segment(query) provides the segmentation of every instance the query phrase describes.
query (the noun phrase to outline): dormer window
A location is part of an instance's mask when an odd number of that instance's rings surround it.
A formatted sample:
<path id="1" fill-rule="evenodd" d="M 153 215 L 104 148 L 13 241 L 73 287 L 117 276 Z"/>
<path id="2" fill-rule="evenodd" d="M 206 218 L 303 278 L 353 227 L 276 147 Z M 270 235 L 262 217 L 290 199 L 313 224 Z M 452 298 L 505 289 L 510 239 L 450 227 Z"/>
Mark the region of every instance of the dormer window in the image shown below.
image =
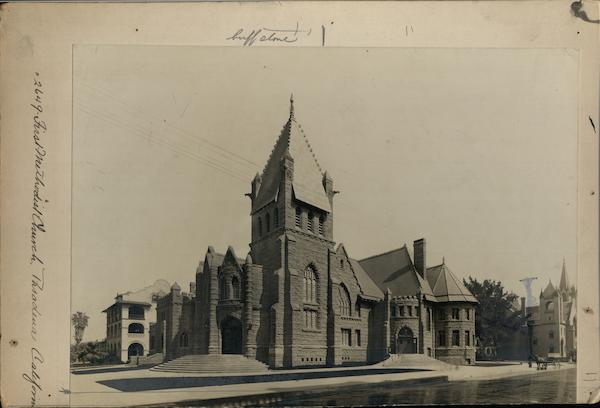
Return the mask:
<path id="1" fill-rule="evenodd" d="M 308 215 L 308 230 L 312 233 L 314 233 L 314 217 L 312 212 L 309 212 Z"/>
<path id="2" fill-rule="evenodd" d="M 301 218 L 302 214 L 302 211 L 300 207 L 298 206 L 297 205 L 295 212 L 295 225 L 297 228 L 301 228 L 302 226 Z"/>

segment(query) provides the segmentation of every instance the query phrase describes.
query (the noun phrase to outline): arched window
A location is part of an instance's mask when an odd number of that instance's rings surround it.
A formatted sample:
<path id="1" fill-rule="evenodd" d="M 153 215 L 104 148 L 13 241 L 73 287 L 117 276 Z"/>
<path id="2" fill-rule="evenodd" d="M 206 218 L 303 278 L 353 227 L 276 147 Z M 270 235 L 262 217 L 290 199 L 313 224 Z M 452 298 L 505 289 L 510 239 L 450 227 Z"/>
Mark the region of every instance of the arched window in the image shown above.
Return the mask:
<path id="1" fill-rule="evenodd" d="M 270 232 L 270 216 L 268 212 L 265 216 L 265 221 L 266 231 L 267 233 Z"/>
<path id="2" fill-rule="evenodd" d="M 233 297 L 235 299 L 240 299 L 240 284 L 239 280 L 235 275 L 232 279 Z"/>
<path id="3" fill-rule="evenodd" d="M 228 293 L 228 289 L 227 280 L 224 278 L 226 277 L 222 277 L 219 282 L 220 296 L 221 299 L 224 300 L 229 298 Z"/>
<path id="4" fill-rule="evenodd" d="M 278 228 L 279 226 L 279 213 L 278 208 L 275 208 L 274 211 L 274 228 Z"/>
<path id="5" fill-rule="evenodd" d="M 128 326 L 128 333 L 143 334 L 144 332 L 144 327 L 142 324 L 138 323 L 133 323 Z"/>
<path id="6" fill-rule="evenodd" d="M 260 216 L 258 219 L 258 231 L 259 237 L 262 236 L 262 220 Z"/>
<path id="7" fill-rule="evenodd" d="M 554 310 L 554 302 L 550 301 L 546 303 L 546 311 L 551 312 Z"/>
<path id="8" fill-rule="evenodd" d="M 185 333 L 181 333 L 180 337 L 179 342 L 180 347 L 187 347 L 189 343 L 188 336 L 188 334 L 184 332 Z"/>
<path id="9" fill-rule="evenodd" d="M 350 296 L 345 286 L 340 284 L 338 287 L 339 298 L 338 302 L 339 302 L 340 315 L 345 316 L 351 316 L 351 305 Z"/>
<path id="10" fill-rule="evenodd" d="M 317 290 L 318 286 L 317 275 L 315 271 L 312 266 L 308 266 L 305 271 L 304 278 L 304 286 L 305 302 L 310 303 L 317 303 Z"/>
<path id="11" fill-rule="evenodd" d="M 301 219 L 302 211 L 300 207 L 300 206 L 297 206 L 295 210 L 295 226 L 301 229 L 302 225 Z"/>
<path id="12" fill-rule="evenodd" d="M 319 218 L 318 232 L 320 235 L 324 235 L 324 223 L 325 219 L 324 215 L 321 215 Z"/>
<path id="13" fill-rule="evenodd" d="M 308 215 L 308 230 L 312 233 L 314 233 L 314 216 L 312 212 L 309 212 Z"/>

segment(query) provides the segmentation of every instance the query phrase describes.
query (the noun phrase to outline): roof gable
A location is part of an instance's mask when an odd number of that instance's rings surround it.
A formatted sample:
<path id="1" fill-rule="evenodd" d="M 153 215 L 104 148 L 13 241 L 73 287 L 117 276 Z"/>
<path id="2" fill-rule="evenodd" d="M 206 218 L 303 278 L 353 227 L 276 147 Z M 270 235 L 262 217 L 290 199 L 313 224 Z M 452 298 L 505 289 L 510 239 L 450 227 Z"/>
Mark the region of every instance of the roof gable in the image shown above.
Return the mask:
<path id="1" fill-rule="evenodd" d="M 339 244 L 337 251 L 339 253 L 341 252 L 346 259 L 361 291 L 361 294 L 369 298 L 380 299 L 384 299 L 384 294 L 377 285 L 364 270 L 361 266 L 359 262 L 354 259 L 350 258 L 343 244 Z"/>
<path id="2" fill-rule="evenodd" d="M 406 245 L 403 247 L 358 261 L 359 264 L 378 286 L 380 290 L 385 291 L 389 288 L 393 295 L 400 296 L 409 296 L 414 295 L 420 292 L 425 295 L 428 300 L 435 301 L 430 286 L 426 280 L 422 279 L 415 269 Z"/>

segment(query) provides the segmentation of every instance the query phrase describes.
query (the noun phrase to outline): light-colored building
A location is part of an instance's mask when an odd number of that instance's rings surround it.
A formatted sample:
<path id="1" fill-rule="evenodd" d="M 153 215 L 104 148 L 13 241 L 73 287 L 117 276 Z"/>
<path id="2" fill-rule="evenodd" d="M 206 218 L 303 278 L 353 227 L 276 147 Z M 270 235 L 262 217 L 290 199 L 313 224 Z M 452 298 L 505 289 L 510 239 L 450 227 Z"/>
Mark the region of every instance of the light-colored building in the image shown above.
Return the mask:
<path id="1" fill-rule="evenodd" d="M 103 311 L 107 318 L 106 344 L 107 351 L 115 356 L 123 362 L 128 362 L 132 356 L 146 356 L 151 348 L 150 335 L 151 327 L 154 323 L 155 314 L 155 303 L 158 298 L 169 292 L 170 287 L 168 282 L 164 280 L 157 280 L 154 284 L 135 292 L 128 292 L 116 295 L 114 303 Z"/>

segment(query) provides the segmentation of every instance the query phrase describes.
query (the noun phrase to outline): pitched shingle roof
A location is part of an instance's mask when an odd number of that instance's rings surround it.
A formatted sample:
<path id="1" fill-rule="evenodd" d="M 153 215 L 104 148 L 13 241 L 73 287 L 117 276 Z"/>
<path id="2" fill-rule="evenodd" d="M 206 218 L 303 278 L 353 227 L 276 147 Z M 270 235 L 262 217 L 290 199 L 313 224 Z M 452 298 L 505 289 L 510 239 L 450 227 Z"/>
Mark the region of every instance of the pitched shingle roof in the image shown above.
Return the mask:
<path id="1" fill-rule="evenodd" d="M 419 275 L 414 266 L 409 253 L 405 244 L 403 247 L 381 254 L 369 257 L 358 262 L 371 278 L 377 285 L 381 291 L 385 291 L 389 288 L 394 296 L 409 296 L 414 295 L 420 292 L 429 300 L 436 301 L 436 300 L 428 282 Z"/>
<path id="2" fill-rule="evenodd" d="M 277 199 L 281 177 L 280 162 L 288 154 L 294 161 L 293 189 L 294 197 L 298 200 L 325 211 L 331 212 L 330 203 L 323 185 L 323 174 L 304 132 L 295 118 L 293 108 L 293 100 L 291 100 L 290 116 L 277 141 L 262 173 L 261 182 L 252 210 L 256 211 L 273 201 Z"/>
<path id="3" fill-rule="evenodd" d="M 461 280 L 456 277 L 444 263 L 440 265 L 428 268 L 426 273 L 426 277 L 433 292 L 438 301 L 447 302 L 459 301 L 470 302 L 477 302 L 477 300 L 465 286 Z"/>

